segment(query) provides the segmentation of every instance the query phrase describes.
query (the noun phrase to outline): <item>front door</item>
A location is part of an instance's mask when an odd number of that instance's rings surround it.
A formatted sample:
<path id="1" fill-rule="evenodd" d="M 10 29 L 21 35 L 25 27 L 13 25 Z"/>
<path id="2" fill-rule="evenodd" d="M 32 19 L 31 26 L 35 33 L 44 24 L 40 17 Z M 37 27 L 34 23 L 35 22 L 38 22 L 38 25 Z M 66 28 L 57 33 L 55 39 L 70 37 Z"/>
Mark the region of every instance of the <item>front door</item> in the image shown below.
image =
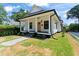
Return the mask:
<path id="1" fill-rule="evenodd" d="M 38 32 L 41 32 L 41 22 L 38 22 Z"/>

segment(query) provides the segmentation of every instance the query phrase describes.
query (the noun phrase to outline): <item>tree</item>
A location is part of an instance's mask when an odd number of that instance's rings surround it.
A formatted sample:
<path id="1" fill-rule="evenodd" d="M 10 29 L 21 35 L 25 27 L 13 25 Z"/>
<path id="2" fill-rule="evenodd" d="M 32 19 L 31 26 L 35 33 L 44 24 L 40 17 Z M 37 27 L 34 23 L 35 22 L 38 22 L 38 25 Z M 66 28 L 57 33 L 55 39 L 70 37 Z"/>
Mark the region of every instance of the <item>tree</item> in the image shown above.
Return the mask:
<path id="1" fill-rule="evenodd" d="M 7 13 L 6 12 L 4 8 L 3 9 L 3 5 L 0 4 L 0 25 L 5 17 L 6 18 Z"/>
<path id="2" fill-rule="evenodd" d="M 75 24 L 71 23 L 69 26 L 68 30 L 71 31 L 79 31 L 79 24 Z"/>
<path id="3" fill-rule="evenodd" d="M 23 19 L 24 18 L 28 15 L 28 10 L 26 13 L 25 10 L 21 9 L 17 12 L 13 12 L 13 15 L 11 16 L 12 20 L 13 18 L 14 20 L 19 22 L 19 19 Z"/>
<path id="4" fill-rule="evenodd" d="M 70 19 L 74 18 L 78 19 L 78 25 L 79 23 L 79 4 L 70 9 L 67 13 L 67 19 L 72 18 Z"/>

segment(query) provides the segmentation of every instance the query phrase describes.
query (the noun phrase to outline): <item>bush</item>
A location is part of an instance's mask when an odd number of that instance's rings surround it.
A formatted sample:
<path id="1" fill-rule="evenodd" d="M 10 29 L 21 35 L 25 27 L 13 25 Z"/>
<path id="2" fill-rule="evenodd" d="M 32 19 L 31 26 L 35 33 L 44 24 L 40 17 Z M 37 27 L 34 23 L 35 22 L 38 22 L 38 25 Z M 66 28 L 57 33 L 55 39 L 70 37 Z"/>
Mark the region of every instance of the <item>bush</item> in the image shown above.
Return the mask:
<path id="1" fill-rule="evenodd" d="M 69 27 L 68 31 L 69 30 L 70 31 L 79 32 L 79 24 L 70 24 Z"/>
<path id="2" fill-rule="evenodd" d="M 16 26 L 4 25 L 0 25 L 0 36 L 12 35 L 16 35 L 19 31 L 19 27 L 18 29 Z"/>

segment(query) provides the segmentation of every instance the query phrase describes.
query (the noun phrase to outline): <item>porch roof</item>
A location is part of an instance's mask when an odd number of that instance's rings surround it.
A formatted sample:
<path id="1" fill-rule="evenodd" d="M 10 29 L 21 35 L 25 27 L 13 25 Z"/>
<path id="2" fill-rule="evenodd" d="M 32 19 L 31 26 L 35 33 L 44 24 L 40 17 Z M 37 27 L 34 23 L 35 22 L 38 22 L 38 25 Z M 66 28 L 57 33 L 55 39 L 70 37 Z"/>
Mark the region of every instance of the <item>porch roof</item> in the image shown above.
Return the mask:
<path id="1" fill-rule="evenodd" d="M 29 17 L 37 15 L 48 12 L 55 11 L 55 9 L 51 9 L 53 10 L 41 10 L 37 12 L 31 13 L 30 13 L 25 17 Z"/>
<path id="2" fill-rule="evenodd" d="M 57 14 L 55 9 L 50 9 L 52 10 L 41 10 L 37 12 L 31 13 L 28 14 L 25 18 L 37 15 L 42 14 L 48 12 L 54 11 L 55 14 L 53 15 L 56 15 L 59 21 L 61 21 L 58 15 L 59 14 Z M 21 20 L 23 20 L 22 18 Z"/>

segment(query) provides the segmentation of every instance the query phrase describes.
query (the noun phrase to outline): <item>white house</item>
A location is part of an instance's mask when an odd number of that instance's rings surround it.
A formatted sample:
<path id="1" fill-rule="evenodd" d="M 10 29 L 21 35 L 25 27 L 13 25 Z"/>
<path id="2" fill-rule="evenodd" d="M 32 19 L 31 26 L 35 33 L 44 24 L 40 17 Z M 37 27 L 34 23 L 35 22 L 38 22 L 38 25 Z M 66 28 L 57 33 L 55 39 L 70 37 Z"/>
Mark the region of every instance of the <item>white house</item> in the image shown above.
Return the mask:
<path id="1" fill-rule="evenodd" d="M 34 5 L 32 8 L 32 9 L 29 15 L 27 16 L 25 17 L 27 18 L 21 19 L 20 20 L 20 32 L 22 32 L 27 33 L 25 32 L 34 33 L 47 35 L 51 35 L 57 32 L 60 32 L 61 30 L 61 22 L 55 10 L 56 9 L 48 10 L 44 10 L 39 7 L 39 6 Z"/>

